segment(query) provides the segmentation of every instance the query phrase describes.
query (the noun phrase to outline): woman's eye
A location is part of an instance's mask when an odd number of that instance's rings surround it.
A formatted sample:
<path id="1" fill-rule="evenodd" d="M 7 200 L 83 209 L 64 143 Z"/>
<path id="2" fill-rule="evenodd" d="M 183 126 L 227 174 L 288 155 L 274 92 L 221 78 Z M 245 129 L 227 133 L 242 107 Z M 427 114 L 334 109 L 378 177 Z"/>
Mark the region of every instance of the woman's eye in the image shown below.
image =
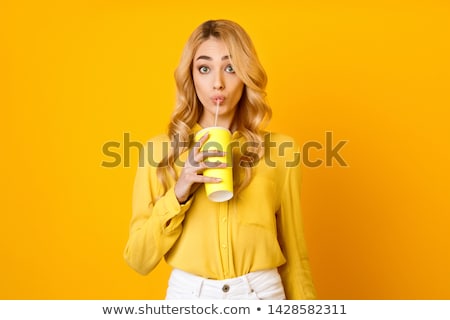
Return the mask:
<path id="1" fill-rule="evenodd" d="M 201 66 L 199 69 L 199 72 L 202 73 L 207 73 L 209 72 L 209 68 L 205 66 Z"/>
<path id="2" fill-rule="evenodd" d="M 233 67 L 230 65 L 228 65 L 225 69 L 226 72 L 233 73 L 235 72 Z"/>

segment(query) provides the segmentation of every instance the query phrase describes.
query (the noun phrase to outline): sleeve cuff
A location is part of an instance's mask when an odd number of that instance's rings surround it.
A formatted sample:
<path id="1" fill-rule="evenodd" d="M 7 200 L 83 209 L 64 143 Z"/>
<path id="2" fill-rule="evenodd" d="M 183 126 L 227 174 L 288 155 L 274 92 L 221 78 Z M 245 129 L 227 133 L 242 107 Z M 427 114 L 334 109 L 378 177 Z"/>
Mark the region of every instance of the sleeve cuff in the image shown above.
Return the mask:
<path id="1" fill-rule="evenodd" d="M 160 201 L 164 202 L 163 203 L 164 210 L 158 211 L 158 216 L 160 217 L 162 225 L 165 226 L 165 229 L 172 227 L 173 228 L 174 221 L 169 220 L 180 220 L 178 219 L 174 219 L 179 217 L 182 221 L 184 219 L 184 215 L 187 210 L 188 212 L 193 200 L 192 196 L 186 203 L 182 204 L 179 203 L 174 191 L 174 186 L 167 191 L 167 192 Z"/>

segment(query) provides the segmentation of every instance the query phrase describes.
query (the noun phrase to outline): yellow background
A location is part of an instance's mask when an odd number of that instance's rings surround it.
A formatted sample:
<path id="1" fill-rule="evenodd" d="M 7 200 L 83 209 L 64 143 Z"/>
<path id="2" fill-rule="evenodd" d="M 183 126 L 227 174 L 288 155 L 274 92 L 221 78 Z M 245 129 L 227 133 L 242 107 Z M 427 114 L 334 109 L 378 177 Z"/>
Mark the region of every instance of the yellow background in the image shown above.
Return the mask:
<path id="1" fill-rule="evenodd" d="M 131 191 L 137 159 L 137 149 L 132 150 L 130 167 L 103 168 L 100 163 L 112 160 L 102 154 L 102 145 L 109 141 L 123 142 L 123 133 L 129 133 L 132 140 L 142 142 L 165 131 L 174 100 L 173 72 L 187 37 L 196 26 L 207 19 L 226 18 L 239 22 L 250 34 L 269 77 L 268 98 L 275 114 L 269 129 L 291 135 L 302 144 L 312 140 L 324 143 L 325 131 L 332 131 L 334 141 L 349 140 L 340 153 L 350 166 L 305 168 L 302 195 L 306 233 L 319 299 L 450 299 L 450 153 L 449 149 L 450 65 L 450 6 L 448 1 L 211 1 L 146 1 L 142 0 L 42 1 L 2 0 L 0 4 L 0 64 L 1 146 L 0 299 L 163 299 L 169 268 L 163 263 L 147 277 L 140 276 L 125 264 L 121 255 L 127 239 L 131 207 Z M 311 154 L 312 160 L 324 156 L 322 150 Z"/>

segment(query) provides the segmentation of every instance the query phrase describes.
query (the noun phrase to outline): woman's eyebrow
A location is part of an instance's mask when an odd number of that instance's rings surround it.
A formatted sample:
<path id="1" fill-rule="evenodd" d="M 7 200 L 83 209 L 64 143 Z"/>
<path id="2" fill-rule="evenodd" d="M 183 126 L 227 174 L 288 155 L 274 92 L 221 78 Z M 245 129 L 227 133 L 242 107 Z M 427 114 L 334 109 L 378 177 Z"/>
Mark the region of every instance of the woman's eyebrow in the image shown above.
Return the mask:
<path id="1" fill-rule="evenodd" d="M 213 60 L 212 57 L 206 56 L 207 55 L 203 55 L 199 56 L 196 60 L 206 60 L 211 61 Z M 229 58 L 229 57 L 227 54 L 225 57 L 224 55 L 221 59 L 222 61 L 224 60 L 228 60 Z"/>

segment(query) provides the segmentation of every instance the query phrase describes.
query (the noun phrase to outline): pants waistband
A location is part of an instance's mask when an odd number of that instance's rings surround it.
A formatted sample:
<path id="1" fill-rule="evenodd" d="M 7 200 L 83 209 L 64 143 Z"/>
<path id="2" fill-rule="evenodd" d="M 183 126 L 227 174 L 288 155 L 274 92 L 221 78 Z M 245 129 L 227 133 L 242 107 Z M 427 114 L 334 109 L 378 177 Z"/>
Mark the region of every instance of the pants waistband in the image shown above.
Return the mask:
<path id="1" fill-rule="evenodd" d="M 267 294 L 274 299 L 285 299 L 284 291 L 278 271 L 275 267 L 274 269 L 265 270 L 252 272 L 238 277 L 221 280 L 214 280 L 205 278 L 177 269 L 173 269 L 169 282 L 168 294 L 167 299 L 185 294 L 190 295 L 195 299 L 204 298 L 232 299 L 237 298 L 243 299 L 247 297 L 258 299 L 257 294 L 263 295 Z"/>

